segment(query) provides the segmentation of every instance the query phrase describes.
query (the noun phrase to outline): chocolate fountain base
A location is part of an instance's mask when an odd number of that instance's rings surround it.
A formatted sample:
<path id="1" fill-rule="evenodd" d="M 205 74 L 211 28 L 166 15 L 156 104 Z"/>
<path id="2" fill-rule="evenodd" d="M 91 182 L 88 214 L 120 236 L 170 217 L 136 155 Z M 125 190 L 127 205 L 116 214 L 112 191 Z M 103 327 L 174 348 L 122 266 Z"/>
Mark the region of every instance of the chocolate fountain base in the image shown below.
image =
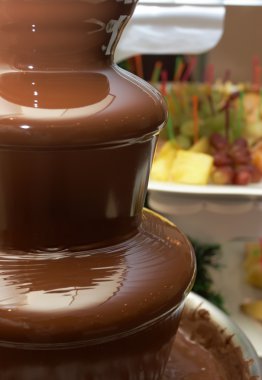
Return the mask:
<path id="1" fill-rule="evenodd" d="M 177 334 L 175 343 L 172 349 L 163 380 L 225 380 L 229 379 L 229 374 L 228 376 L 226 367 L 232 363 L 223 363 L 220 365 L 217 360 L 212 354 L 212 353 L 200 344 L 189 339 L 186 332 L 180 329 Z M 250 379 L 250 377 L 236 377 L 239 379 Z M 231 371 L 229 368 L 228 372 Z"/>
<path id="2" fill-rule="evenodd" d="M 164 380 L 261 380 L 262 376 L 260 369 L 258 357 L 255 351 L 241 330 L 222 312 L 214 306 L 194 293 L 191 293 L 187 299 L 186 306 L 171 352 L 163 379 Z"/>

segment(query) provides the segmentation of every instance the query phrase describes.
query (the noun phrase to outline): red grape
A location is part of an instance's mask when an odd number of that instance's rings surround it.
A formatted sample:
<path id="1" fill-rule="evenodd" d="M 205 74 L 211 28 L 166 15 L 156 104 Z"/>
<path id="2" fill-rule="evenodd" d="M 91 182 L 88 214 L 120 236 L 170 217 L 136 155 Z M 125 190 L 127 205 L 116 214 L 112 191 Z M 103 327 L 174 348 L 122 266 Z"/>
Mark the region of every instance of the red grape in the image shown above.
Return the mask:
<path id="1" fill-rule="evenodd" d="M 230 165 L 232 164 L 232 160 L 228 153 L 223 151 L 213 153 L 214 161 L 214 165 L 217 166 L 225 166 Z"/>
<path id="2" fill-rule="evenodd" d="M 251 175 L 251 181 L 254 183 L 260 182 L 262 177 L 262 173 L 257 167 L 253 166 L 250 168 L 252 168 Z"/>
<path id="3" fill-rule="evenodd" d="M 236 169 L 234 177 L 234 184 L 241 185 L 245 185 L 249 184 L 252 180 L 252 171 L 250 167 L 241 166 Z"/>
<path id="4" fill-rule="evenodd" d="M 248 149 L 248 144 L 246 139 L 242 138 L 237 138 L 232 144 L 232 148 L 236 147 L 240 148 L 244 148 Z"/>
<path id="5" fill-rule="evenodd" d="M 213 133 L 210 137 L 209 141 L 210 141 L 211 146 L 216 150 L 220 151 L 222 150 L 226 150 L 228 147 L 228 143 L 227 138 L 218 133 Z"/>
<path id="6" fill-rule="evenodd" d="M 233 161 L 236 165 L 250 164 L 251 162 L 251 155 L 249 150 L 248 149 L 235 146 L 230 149 L 230 155 Z"/>
<path id="7" fill-rule="evenodd" d="M 213 183 L 223 185 L 227 184 L 246 185 L 252 182 L 256 182 L 260 181 L 262 177 L 262 173 L 258 171 L 252 163 L 252 157 L 250 148 L 249 148 L 247 140 L 243 138 L 237 138 L 231 145 L 224 136 L 218 133 L 213 133 L 210 137 L 211 150 L 213 151 L 214 163 L 214 170 L 212 174 L 212 179 Z"/>

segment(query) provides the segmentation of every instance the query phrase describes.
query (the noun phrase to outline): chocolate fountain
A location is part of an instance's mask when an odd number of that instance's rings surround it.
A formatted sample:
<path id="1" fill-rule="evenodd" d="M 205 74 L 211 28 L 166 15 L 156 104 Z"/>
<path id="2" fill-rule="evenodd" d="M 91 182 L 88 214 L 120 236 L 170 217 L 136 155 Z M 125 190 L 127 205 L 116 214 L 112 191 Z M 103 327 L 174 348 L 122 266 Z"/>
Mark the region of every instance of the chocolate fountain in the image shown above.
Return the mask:
<path id="1" fill-rule="evenodd" d="M 160 94 L 144 82 L 117 67 L 113 62 L 113 53 L 122 30 L 134 9 L 136 1 L 128 0 L 0 0 L 0 62 L 1 66 L 0 87 L 1 92 L 0 161 L 0 380 L 126 380 L 158 380 L 162 377 L 181 315 L 184 300 L 192 285 L 195 271 L 194 257 L 191 246 L 183 234 L 169 222 L 143 208 L 149 172 L 157 137 L 166 120 L 166 109 Z"/>

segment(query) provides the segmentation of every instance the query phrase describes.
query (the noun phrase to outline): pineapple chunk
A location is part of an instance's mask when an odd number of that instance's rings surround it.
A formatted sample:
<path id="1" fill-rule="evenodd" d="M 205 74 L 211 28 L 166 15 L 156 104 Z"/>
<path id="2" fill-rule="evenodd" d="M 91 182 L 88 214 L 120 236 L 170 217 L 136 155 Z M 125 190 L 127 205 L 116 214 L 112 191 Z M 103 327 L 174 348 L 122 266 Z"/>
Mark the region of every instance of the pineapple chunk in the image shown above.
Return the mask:
<path id="1" fill-rule="evenodd" d="M 257 320 L 262 322 L 262 300 L 255 300 L 253 301 L 247 302 L 242 304 L 240 307 L 243 312 L 249 316 Z"/>
<path id="2" fill-rule="evenodd" d="M 248 242 L 250 243 L 246 243 L 245 248 L 244 267 L 247 270 L 249 270 L 249 268 L 255 265 L 257 265 L 260 260 L 261 254 L 261 247 L 259 242 Z"/>
<path id="3" fill-rule="evenodd" d="M 249 284 L 253 286 L 258 288 L 262 288 L 262 266 L 261 262 L 256 265 L 251 266 L 247 271 L 246 275 L 246 279 Z"/>
<path id="4" fill-rule="evenodd" d="M 251 124 L 256 123 L 259 119 L 259 110 L 260 98 L 259 94 L 251 93 L 246 93 L 244 97 L 244 107 L 246 122 L 247 124 Z"/>
<path id="5" fill-rule="evenodd" d="M 197 141 L 190 149 L 191 152 L 204 153 L 208 153 L 210 152 L 210 148 L 209 139 L 207 137 L 203 137 Z"/>
<path id="6" fill-rule="evenodd" d="M 246 253 L 244 262 L 244 266 L 246 277 L 246 281 L 251 285 L 255 287 L 262 288 L 262 253 L 260 243 L 250 243 L 246 245 Z"/>
<path id="7" fill-rule="evenodd" d="M 164 157 L 167 155 L 175 153 L 177 149 L 177 143 L 176 145 L 175 141 L 170 141 L 170 140 L 166 142 L 162 145 L 162 146 L 158 153 L 157 158 Z"/>
<path id="8" fill-rule="evenodd" d="M 150 177 L 151 180 L 160 181 L 168 181 L 169 176 L 171 167 L 176 155 L 176 150 L 172 142 L 168 142 L 164 144 L 162 148 L 159 152 L 153 163 L 151 172 Z"/>
<path id="9" fill-rule="evenodd" d="M 172 164 L 170 176 L 169 180 L 173 181 L 177 183 L 186 184 L 205 185 L 208 183 L 211 172 L 213 165 L 213 157 L 207 154 L 188 151 L 181 150 L 178 151 L 175 159 Z"/>

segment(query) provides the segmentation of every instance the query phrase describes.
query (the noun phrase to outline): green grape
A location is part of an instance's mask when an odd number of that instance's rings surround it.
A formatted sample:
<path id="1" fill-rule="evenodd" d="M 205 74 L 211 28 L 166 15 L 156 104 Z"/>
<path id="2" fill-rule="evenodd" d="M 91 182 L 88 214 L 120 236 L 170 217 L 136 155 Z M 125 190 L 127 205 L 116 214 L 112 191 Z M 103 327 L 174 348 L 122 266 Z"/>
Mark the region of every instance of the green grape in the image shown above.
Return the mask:
<path id="1" fill-rule="evenodd" d="M 205 119 L 201 128 L 200 131 L 201 136 L 210 136 L 212 133 L 217 132 L 224 134 L 225 128 L 225 117 L 224 113 L 220 113 Z"/>
<path id="2" fill-rule="evenodd" d="M 224 96 L 220 91 L 214 90 L 212 92 L 212 97 L 214 105 L 215 111 L 218 111 L 221 106 L 222 103 L 224 99 Z"/>
<path id="3" fill-rule="evenodd" d="M 176 136 L 176 138 L 175 138 L 177 143 L 181 149 L 188 149 L 190 148 L 192 144 L 192 140 L 188 137 L 184 135 L 179 134 L 181 135 Z"/>
<path id="4" fill-rule="evenodd" d="M 199 118 L 201 119 L 205 119 L 209 114 L 210 116 L 209 106 L 207 102 L 206 103 L 206 98 L 205 94 L 201 94 L 201 92 L 198 96 L 199 105 L 198 110 Z"/>
<path id="5" fill-rule="evenodd" d="M 184 122 L 183 122 L 180 127 L 180 132 L 183 136 L 192 137 L 194 136 L 194 124 L 193 120 L 188 120 Z"/>

